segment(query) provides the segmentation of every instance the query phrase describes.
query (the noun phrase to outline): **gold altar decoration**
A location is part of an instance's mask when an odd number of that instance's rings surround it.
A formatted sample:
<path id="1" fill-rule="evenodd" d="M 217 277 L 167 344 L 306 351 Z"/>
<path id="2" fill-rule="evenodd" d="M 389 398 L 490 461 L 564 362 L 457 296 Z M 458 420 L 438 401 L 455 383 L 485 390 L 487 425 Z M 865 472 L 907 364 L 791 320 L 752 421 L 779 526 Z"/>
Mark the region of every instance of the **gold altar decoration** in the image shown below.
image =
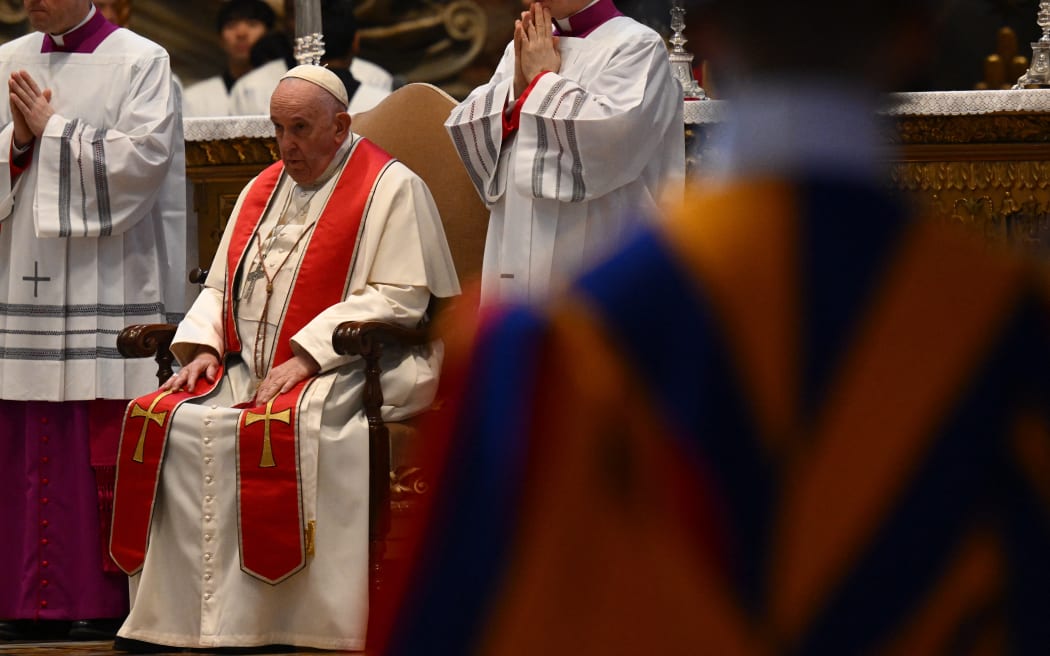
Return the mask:
<path id="1" fill-rule="evenodd" d="M 904 116 L 895 118 L 896 130 L 890 132 L 895 149 L 890 156 L 892 184 L 911 198 L 928 206 L 938 215 L 965 225 L 993 243 L 1008 243 L 1050 255 L 1050 113 L 1003 112 L 994 114 L 951 116 Z"/>
<path id="2" fill-rule="evenodd" d="M 199 261 L 201 268 L 210 266 L 227 221 L 245 184 L 266 167 L 279 159 L 279 151 L 274 138 L 237 138 L 186 142 L 186 169 L 188 182 L 193 186 L 193 210 L 197 211 Z"/>

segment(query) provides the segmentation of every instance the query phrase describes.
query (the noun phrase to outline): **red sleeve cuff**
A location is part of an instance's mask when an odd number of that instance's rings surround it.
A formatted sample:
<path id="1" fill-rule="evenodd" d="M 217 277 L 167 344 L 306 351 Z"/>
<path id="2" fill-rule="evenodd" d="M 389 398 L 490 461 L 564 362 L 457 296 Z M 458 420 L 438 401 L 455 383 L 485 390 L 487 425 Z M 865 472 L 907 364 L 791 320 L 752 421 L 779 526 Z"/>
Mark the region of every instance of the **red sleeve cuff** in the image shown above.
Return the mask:
<path id="1" fill-rule="evenodd" d="M 536 75 L 517 100 L 515 105 L 509 116 L 504 110 L 503 115 L 503 121 L 502 140 L 504 141 L 518 130 L 520 122 L 520 116 L 523 105 L 531 92 L 540 79 L 550 71 L 543 71 Z"/>
<path id="2" fill-rule="evenodd" d="M 31 164 L 33 152 L 35 147 L 35 141 L 31 142 L 27 150 L 16 158 L 14 151 L 14 143 L 12 139 L 11 148 L 9 153 L 10 171 L 11 179 L 13 180 L 19 177 Z"/>

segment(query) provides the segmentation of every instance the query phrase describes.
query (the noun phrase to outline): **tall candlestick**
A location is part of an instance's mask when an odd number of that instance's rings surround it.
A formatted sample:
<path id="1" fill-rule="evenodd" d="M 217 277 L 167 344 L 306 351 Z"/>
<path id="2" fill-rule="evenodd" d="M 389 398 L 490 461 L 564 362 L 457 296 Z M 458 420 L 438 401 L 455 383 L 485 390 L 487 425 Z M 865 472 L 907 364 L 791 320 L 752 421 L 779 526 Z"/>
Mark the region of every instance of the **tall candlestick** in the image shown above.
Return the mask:
<path id="1" fill-rule="evenodd" d="M 322 31 L 322 21 L 319 0 L 295 0 L 295 33 L 296 35 L 294 57 L 299 64 L 308 64 L 319 65 L 324 53 L 324 45 Z"/>
<path id="2" fill-rule="evenodd" d="M 1042 37 L 1036 42 L 1031 43 L 1033 53 L 1030 67 L 1018 80 L 1014 88 L 1050 88 L 1050 0 L 1040 0 L 1037 16 L 1037 23 L 1043 30 Z"/>
<path id="3" fill-rule="evenodd" d="M 685 27 L 684 17 L 686 13 L 679 0 L 672 0 L 671 17 L 672 15 L 671 27 L 674 32 L 670 42 L 673 48 L 669 56 L 672 68 L 672 74 L 680 83 L 685 98 L 701 100 L 707 99 L 706 93 L 694 78 L 692 69 L 693 55 L 685 50 L 684 46 L 687 41 L 683 34 Z"/>

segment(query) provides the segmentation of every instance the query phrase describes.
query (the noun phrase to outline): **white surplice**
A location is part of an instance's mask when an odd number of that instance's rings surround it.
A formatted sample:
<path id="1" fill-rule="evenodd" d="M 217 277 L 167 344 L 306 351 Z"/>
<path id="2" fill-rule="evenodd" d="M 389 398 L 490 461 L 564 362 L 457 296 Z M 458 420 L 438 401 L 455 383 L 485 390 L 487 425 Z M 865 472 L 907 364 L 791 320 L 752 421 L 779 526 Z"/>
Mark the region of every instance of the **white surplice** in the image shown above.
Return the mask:
<path id="1" fill-rule="evenodd" d="M 608 19 L 584 38 L 560 37 L 561 71 L 542 75 L 522 104 L 519 130 L 502 142 L 503 112 L 514 103 L 513 83 L 515 66 L 513 44 L 509 44 L 490 82 L 477 88 L 453 111 L 445 125 L 481 197 L 491 209 L 483 265 L 482 302 L 499 299 L 540 300 L 580 270 L 608 252 L 643 214 L 654 215 L 655 200 L 665 193 L 680 193 L 684 172 L 684 145 L 681 86 L 671 76 L 667 50 L 658 34 L 628 17 Z"/>
<path id="2" fill-rule="evenodd" d="M 55 401 L 134 397 L 155 388 L 155 363 L 147 359 L 123 359 L 115 349 L 116 334 L 128 324 L 176 321 L 185 309 L 189 293 L 186 270 L 196 251 L 187 254 L 187 234 L 196 234 L 186 217 L 184 145 L 177 89 L 173 86 L 168 55 L 161 47 L 126 29 L 117 29 L 91 53 L 41 53 L 42 33 L 31 34 L 0 46 L 0 78 L 6 81 L 14 70 L 27 70 L 41 87 L 53 89 L 52 105 L 56 112 L 35 144 L 31 165 L 13 182 L 9 163 L 13 130 L 9 102 L 0 103 L 0 256 L 0 342 L 4 359 L 0 371 L 0 399 Z"/>
<path id="3" fill-rule="evenodd" d="M 363 649 L 367 619 L 368 431 L 362 408 L 363 360 L 335 354 L 330 341 L 335 327 L 346 320 L 381 319 L 415 326 L 423 317 L 431 296 L 454 296 L 460 290 L 437 211 L 425 185 L 402 164 L 396 162 L 384 170 L 374 190 L 358 240 L 354 265 L 343 301 L 322 312 L 293 338 L 293 348 L 308 352 L 322 367 L 310 385 L 300 422 L 300 465 L 305 521 L 316 521 L 316 550 L 303 569 L 275 586 L 251 577 L 240 570 L 236 499 L 236 425 L 241 412 L 231 406 L 251 399 L 262 372 L 254 372 L 254 354 L 266 285 L 243 282 L 237 292 L 236 325 L 244 356 L 232 358 L 217 389 L 207 397 L 181 405 L 173 418 L 144 567 L 132 580 L 132 608 L 119 636 L 181 647 L 246 646 L 288 644 L 329 649 Z M 309 245 L 309 232 L 296 249 L 295 242 L 317 220 L 339 175 L 356 175 L 342 169 L 316 190 L 302 189 L 283 176 L 244 258 L 245 272 L 255 268 L 261 250 L 269 272 L 277 271 L 263 351 L 269 364 L 292 277 Z M 384 417 L 404 418 L 429 406 L 436 388 L 442 348 L 436 345 L 403 353 L 388 350 L 383 357 Z M 222 298 L 231 229 L 222 238 L 206 286 L 178 330 L 172 349 L 184 363 L 201 343 L 223 352 Z M 243 193 L 232 216 L 239 214 Z M 277 225 L 282 214 L 289 223 Z"/>
<path id="4" fill-rule="evenodd" d="M 224 80 L 220 74 L 200 81 L 185 88 L 183 95 L 183 116 L 188 117 L 230 116 L 230 96 Z"/>

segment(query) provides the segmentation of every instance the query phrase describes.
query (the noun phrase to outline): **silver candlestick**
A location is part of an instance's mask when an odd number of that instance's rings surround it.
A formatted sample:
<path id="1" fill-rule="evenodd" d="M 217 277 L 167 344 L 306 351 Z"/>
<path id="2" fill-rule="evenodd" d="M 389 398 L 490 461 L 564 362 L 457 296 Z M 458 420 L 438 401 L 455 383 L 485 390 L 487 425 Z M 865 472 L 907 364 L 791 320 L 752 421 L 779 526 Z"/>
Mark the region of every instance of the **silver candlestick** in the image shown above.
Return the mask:
<path id="1" fill-rule="evenodd" d="M 1050 88 L 1050 0 L 1040 0 L 1037 16 L 1037 23 L 1043 30 L 1041 38 L 1037 41 L 1031 43 L 1033 53 L 1030 66 L 1013 87 L 1014 89 L 1031 88 Z"/>
<path id="2" fill-rule="evenodd" d="M 319 65 L 325 53 L 324 39 L 322 32 L 322 20 L 319 0 L 295 0 L 295 28 L 296 36 L 295 40 L 294 57 L 300 65 L 306 64 Z"/>
<path id="3" fill-rule="evenodd" d="M 686 12 L 678 0 L 673 0 L 671 11 L 672 20 L 670 26 L 673 32 L 670 42 L 673 48 L 669 55 L 673 77 L 680 83 L 685 99 L 707 100 L 706 93 L 694 78 L 692 64 L 694 55 L 685 50 L 684 46 L 687 41 L 683 34 L 685 27 L 684 17 Z"/>

